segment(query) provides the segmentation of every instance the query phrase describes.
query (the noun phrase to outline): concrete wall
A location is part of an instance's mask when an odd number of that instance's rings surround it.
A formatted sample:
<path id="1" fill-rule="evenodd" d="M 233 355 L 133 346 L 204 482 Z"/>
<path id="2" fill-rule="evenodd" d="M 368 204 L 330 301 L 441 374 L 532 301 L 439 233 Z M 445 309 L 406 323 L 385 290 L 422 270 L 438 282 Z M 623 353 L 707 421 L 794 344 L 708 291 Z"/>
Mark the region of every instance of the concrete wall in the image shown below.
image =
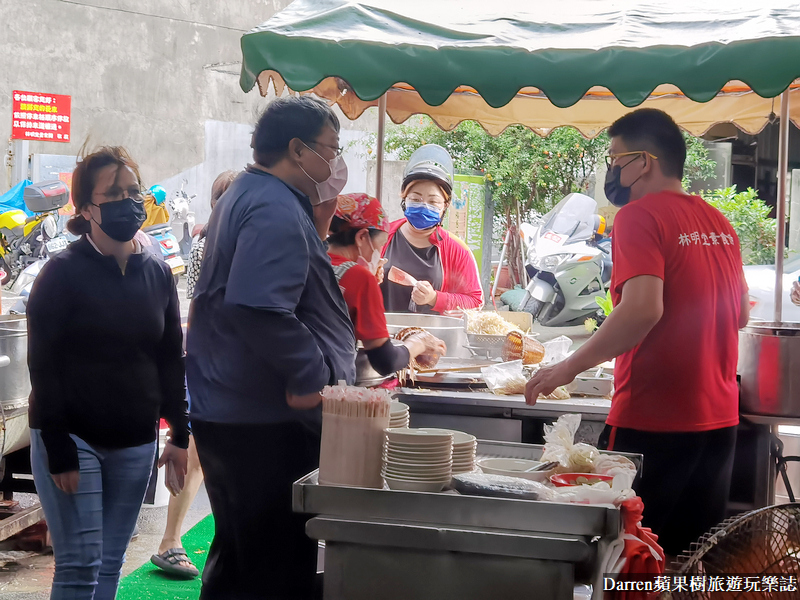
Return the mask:
<path id="1" fill-rule="evenodd" d="M 207 121 L 204 125 L 204 161 L 170 177 L 158 181 L 167 191 L 169 196 L 173 196 L 179 191 L 184 180 L 187 194 L 196 196 L 191 204 L 197 223 L 206 223 L 210 215 L 210 205 L 209 201 L 213 182 L 220 173 L 229 169 L 238 171 L 244 169 L 252 160 L 252 151 L 250 145 L 253 126 L 249 124 L 214 121 Z M 343 156 L 348 167 L 348 182 L 342 193 L 363 192 L 367 190 L 367 170 L 364 149 L 369 138 L 369 118 L 351 123 L 339 113 L 343 128 L 340 132 L 340 145 L 345 149 Z"/>
<path id="2" fill-rule="evenodd" d="M 401 206 L 401 191 L 403 174 L 407 161 L 393 160 L 385 160 L 384 164 L 382 188 L 382 204 L 390 221 L 394 221 L 403 217 L 403 212 Z M 377 161 L 369 160 L 366 165 L 367 174 L 365 191 L 374 197 L 377 187 Z"/>
<path id="3" fill-rule="evenodd" d="M 72 143 L 30 142 L 30 153 L 76 155 L 87 136 L 92 144 L 123 144 L 140 164 L 144 182 L 147 186 L 203 163 L 209 150 L 206 121 L 250 124 L 267 103 L 255 89 L 245 95 L 239 86 L 240 36 L 289 4 L 289 0 L 252 0 L 233 2 L 211 0 L 0 0 L 0 54 L 3 66 L 0 70 L 0 139 L 5 140 L 10 136 L 13 89 L 72 95 Z M 0 191 L 8 190 L 7 169 L 0 170 Z M 228 155 L 218 159 L 219 164 L 228 164 Z"/>

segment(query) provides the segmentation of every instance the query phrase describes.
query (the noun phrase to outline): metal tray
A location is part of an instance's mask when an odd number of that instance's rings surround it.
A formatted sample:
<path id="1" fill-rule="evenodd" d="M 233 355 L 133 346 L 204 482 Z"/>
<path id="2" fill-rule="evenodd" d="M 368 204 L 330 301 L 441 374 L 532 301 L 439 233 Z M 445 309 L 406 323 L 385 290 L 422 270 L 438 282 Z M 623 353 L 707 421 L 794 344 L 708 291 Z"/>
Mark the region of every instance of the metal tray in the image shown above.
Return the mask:
<path id="1" fill-rule="evenodd" d="M 610 505 L 581 505 L 441 493 L 412 492 L 318 485 L 315 471 L 296 482 L 293 487 L 293 508 L 295 512 L 332 517 L 377 520 L 393 522 L 438 524 L 448 526 L 588 536 L 616 536 L 620 526 L 620 510 Z M 477 453 L 483 456 L 539 459 L 543 448 L 541 445 L 534 445 L 480 440 Z M 640 467 L 641 455 L 627 455 Z"/>

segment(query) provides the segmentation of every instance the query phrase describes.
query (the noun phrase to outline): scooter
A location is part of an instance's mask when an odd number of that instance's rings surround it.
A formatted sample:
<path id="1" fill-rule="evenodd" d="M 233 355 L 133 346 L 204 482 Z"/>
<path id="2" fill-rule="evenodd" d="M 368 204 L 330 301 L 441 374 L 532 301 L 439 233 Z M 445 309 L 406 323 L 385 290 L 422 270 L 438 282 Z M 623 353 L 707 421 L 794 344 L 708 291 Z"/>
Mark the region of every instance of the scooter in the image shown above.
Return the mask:
<path id="1" fill-rule="evenodd" d="M 35 279 L 39 274 L 43 266 L 47 263 L 49 259 L 66 249 L 69 243 L 66 237 L 60 235 L 47 243 L 45 251 L 45 257 L 32 263 L 21 272 L 11 287 L 11 293 L 20 297 L 9 310 L 9 314 L 25 315 L 28 301 Z M 59 243 L 49 243 L 57 241 Z"/>
<path id="2" fill-rule="evenodd" d="M 521 228 L 524 243 L 527 250 L 526 270 L 530 278 L 522 307 L 544 326 L 563 326 L 582 325 L 589 316 L 602 320 L 604 316 L 595 299 L 606 297 L 612 272 L 611 240 L 604 237 L 604 220 L 598 214 L 595 200 L 583 194 L 573 193 L 564 198 L 534 226 L 526 225 Z"/>
<path id="3" fill-rule="evenodd" d="M 169 200 L 168 208 L 171 216 L 171 226 L 178 244 L 180 256 L 185 259 L 190 255 L 192 242 L 192 232 L 195 226 L 195 214 L 191 209 L 191 202 L 197 195 L 188 196 L 184 188 L 188 180 L 183 179 L 180 190 L 173 199 Z"/>
<path id="4" fill-rule="evenodd" d="M 177 285 L 179 277 L 186 271 L 186 266 L 184 261 L 181 257 L 179 244 L 170 224 L 166 223 L 149 226 L 142 231 L 152 236 L 159 244 L 162 254 L 164 260 L 171 270 Z"/>
<path id="5" fill-rule="evenodd" d="M 69 190 L 63 182 L 57 180 L 33 184 L 25 188 L 22 196 L 26 206 L 34 214 L 29 218 L 23 210 L 11 210 L 0 214 L 0 285 L 12 284 L 28 266 L 44 258 L 47 252 L 56 252 L 66 248 L 67 240 L 59 236 L 58 225 L 58 210 L 69 202 Z"/>

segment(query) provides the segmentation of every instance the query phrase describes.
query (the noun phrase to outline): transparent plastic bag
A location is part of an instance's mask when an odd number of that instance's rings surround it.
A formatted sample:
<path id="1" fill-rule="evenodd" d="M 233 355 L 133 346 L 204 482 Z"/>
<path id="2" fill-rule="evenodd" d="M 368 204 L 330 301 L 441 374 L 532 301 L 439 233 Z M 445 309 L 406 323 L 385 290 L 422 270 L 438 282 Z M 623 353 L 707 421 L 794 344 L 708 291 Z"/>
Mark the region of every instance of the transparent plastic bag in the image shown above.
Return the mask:
<path id="1" fill-rule="evenodd" d="M 574 444 L 575 435 L 580 425 L 581 418 L 580 414 L 565 414 L 560 417 L 554 425 L 545 425 L 544 430 L 545 444 L 541 459 L 543 461 L 555 461 L 560 463 L 562 472 L 581 473 L 587 473 L 594 472 L 594 463 L 600 454 L 596 447 L 583 443 Z"/>
<path id="2" fill-rule="evenodd" d="M 454 475 L 453 480 L 455 488 L 460 493 L 468 495 L 481 495 L 514 498 L 522 498 L 543 501 L 554 501 L 557 496 L 556 491 L 542 483 L 521 478 L 481 473 L 466 473 Z"/>
<path id="3" fill-rule="evenodd" d="M 528 380 L 523 369 L 523 364 L 521 360 L 517 360 L 481 368 L 481 373 L 488 388 L 495 394 L 502 395 L 523 394 Z"/>
<path id="4" fill-rule="evenodd" d="M 560 362 L 566 359 L 573 343 L 571 339 L 565 336 L 560 336 L 558 337 L 543 343 L 545 350 L 545 355 L 542 361 L 541 365 L 548 365 Z"/>
<path id="5" fill-rule="evenodd" d="M 559 502 L 582 504 L 610 504 L 618 506 L 628 499 L 635 497 L 635 493 L 629 486 L 625 486 L 625 482 L 617 483 L 616 478 L 611 487 L 605 482 L 598 483 L 593 485 L 586 485 L 558 488 L 554 490 L 556 495 L 554 501 Z"/>
<path id="6" fill-rule="evenodd" d="M 636 475 L 637 471 L 635 464 L 630 460 L 624 456 L 600 454 L 594 462 L 594 472 L 598 474 L 610 475 L 615 477 L 615 482 L 618 477 L 624 477 L 627 484 L 625 487 L 631 487 Z"/>

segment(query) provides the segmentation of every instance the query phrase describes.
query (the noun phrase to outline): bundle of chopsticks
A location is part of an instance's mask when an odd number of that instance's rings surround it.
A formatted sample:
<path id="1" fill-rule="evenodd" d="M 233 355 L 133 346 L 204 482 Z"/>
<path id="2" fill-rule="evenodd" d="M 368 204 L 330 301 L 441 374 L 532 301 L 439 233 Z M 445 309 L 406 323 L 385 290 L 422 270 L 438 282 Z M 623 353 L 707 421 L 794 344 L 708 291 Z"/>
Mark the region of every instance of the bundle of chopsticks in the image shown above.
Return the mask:
<path id="1" fill-rule="evenodd" d="M 323 413 L 342 416 L 366 418 L 376 418 L 389 417 L 391 409 L 391 395 L 386 389 L 365 388 L 348 386 L 341 382 L 335 386 L 326 386 L 322 391 L 322 407 Z"/>

